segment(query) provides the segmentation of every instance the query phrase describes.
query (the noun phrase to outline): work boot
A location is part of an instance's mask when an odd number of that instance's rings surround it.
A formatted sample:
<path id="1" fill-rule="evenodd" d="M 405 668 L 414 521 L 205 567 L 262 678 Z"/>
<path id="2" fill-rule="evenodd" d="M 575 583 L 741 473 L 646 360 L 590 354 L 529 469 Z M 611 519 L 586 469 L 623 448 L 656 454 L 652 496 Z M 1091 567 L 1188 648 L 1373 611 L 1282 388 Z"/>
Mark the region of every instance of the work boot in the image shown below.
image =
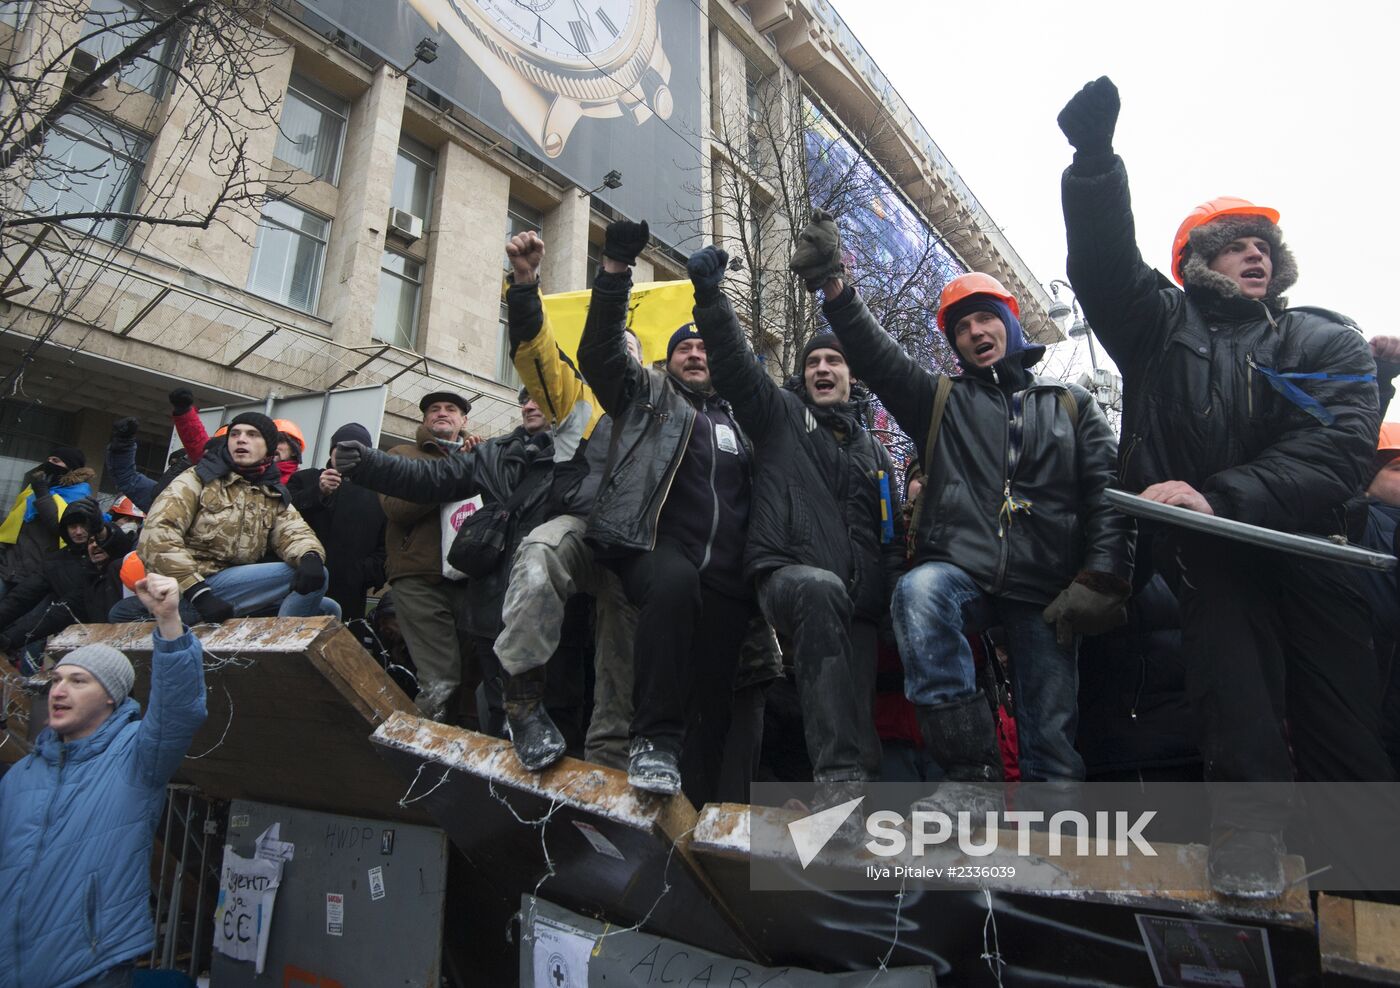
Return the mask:
<path id="1" fill-rule="evenodd" d="M 565 739 L 545 708 L 543 701 L 546 679 L 546 668 L 542 666 L 516 675 L 505 674 L 503 688 L 506 734 L 512 741 L 516 755 L 524 768 L 532 772 L 539 772 L 560 759 L 566 751 Z"/>
<path id="2" fill-rule="evenodd" d="M 447 706 L 457 688 L 453 683 L 429 682 L 423 684 L 415 698 L 414 702 L 421 716 L 427 719 L 439 722 L 447 722 Z"/>
<path id="3" fill-rule="evenodd" d="M 910 809 L 923 812 L 942 811 L 956 824 L 959 811 L 969 811 L 971 821 L 984 821 L 987 814 L 1004 810 L 1004 773 L 992 712 L 983 692 L 979 691 L 967 697 L 941 704 L 917 706 L 917 715 L 922 735 L 930 755 L 944 771 L 945 779 L 932 794 L 917 801 Z"/>
<path id="4" fill-rule="evenodd" d="M 1210 886 L 1218 895 L 1248 899 L 1272 899 L 1282 895 L 1285 885 L 1282 858 L 1285 848 L 1281 832 L 1228 828 L 1212 830 L 1207 869 Z"/>
<path id="5" fill-rule="evenodd" d="M 631 786 L 645 791 L 667 796 L 674 795 L 680 791 L 681 783 L 678 755 L 667 747 L 644 737 L 635 737 L 631 740 L 628 770 L 628 781 Z"/>
<path id="6" fill-rule="evenodd" d="M 851 801 L 865 795 L 866 781 L 857 779 L 835 781 L 817 782 L 816 789 L 811 805 L 811 813 L 816 813 Z M 848 847 L 855 847 L 865 842 L 866 835 L 864 806 L 856 806 L 833 835 L 832 841 Z"/>

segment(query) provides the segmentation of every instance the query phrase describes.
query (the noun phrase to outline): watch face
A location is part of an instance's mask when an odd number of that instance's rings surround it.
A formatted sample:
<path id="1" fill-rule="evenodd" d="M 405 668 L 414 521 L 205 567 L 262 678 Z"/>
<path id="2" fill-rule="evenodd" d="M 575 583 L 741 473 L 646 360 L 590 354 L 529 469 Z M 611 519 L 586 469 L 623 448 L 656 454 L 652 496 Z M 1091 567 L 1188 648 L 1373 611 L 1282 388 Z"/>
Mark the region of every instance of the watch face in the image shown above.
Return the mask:
<path id="1" fill-rule="evenodd" d="M 496 29 L 524 51 L 556 62 L 587 69 L 594 63 L 602 65 L 613 49 L 625 40 L 639 14 L 638 4 L 655 0 L 450 0 L 463 17 L 470 16 L 466 8 L 474 5 Z"/>

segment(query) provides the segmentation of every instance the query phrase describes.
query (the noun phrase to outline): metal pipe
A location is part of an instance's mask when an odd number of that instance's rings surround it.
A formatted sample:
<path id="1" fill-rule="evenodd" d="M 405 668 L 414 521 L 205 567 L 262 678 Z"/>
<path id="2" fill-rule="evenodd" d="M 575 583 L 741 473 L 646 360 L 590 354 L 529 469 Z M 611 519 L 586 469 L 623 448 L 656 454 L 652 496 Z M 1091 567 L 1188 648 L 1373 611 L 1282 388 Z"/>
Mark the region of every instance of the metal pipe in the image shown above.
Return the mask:
<path id="1" fill-rule="evenodd" d="M 166 871 L 169 855 L 169 844 L 171 827 L 173 815 L 173 806 L 171 798 L 170 787 L 167 785 L 167 798 L 165 802 L 165 829 L 162 843 L 161 866 L 157 889 L 157 901 L 154 914 L 158 921 L 162 908 L 164 897 Z M 158 937 L 153 945 L 147 966 L 155 968 L 157 947 L 159 942 Z"/>
<path id="2" fill-rule="evenodd" d="M 204 903 L 208 864 L 207 864 L 211 817 L 209 801 L 205 800 L 204 805 L 204 818 L 201 822 L 201 838 L 200 869 L 192 936 L 191 953 L 187 974 L 192 979 L 197 978 L 199 953 L 201 942 L 201 924 L 203 917 Z"/>
<path id="3" fill-rule="evenodd" d="M 186 809 L 182 823 L 181 848 L 172 888 L 163 953 L 162 968 L 168 970 L 174 967 L 177 950 L 180 925 L 180 906 L 183 896 L 183 879 L 188 858 L 190 820 L 192 813 L 193 791 L 186 791 Z"/>

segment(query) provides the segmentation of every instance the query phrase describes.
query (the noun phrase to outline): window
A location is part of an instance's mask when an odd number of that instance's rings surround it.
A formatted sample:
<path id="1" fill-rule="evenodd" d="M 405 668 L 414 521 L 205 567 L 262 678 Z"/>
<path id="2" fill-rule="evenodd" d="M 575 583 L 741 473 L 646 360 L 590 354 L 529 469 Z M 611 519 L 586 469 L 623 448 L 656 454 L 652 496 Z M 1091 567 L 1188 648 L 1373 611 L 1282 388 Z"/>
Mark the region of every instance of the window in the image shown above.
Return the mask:
<path id="1" fill-rule="evenodd" d="M 159 22 L 147 5 L 133 0 L 92 0 L 77 49 L 93 56 L 99 65 L 114 59 L 131 43 L 144 35 Z M 153 94 L 159 94 L 166 77 L 165 65 L 173 45 L 168 35 L 143 55 L 121 70 L 116 78 L 124 85 Z"/>
<path id="2" fill-rule="evenodd" d="M 518 199 L 511 197 L 508 202 L 506 225 L 506 239 L 527 231 L 541 231 L 543 223 L 543 212 Z M 499 327 L 499 341 L 497 379 L 508 386 L 518 387 L 521 383 L 511 361 L 508 328 L 508 310 L 503 296 L 500 308 Z M 510 263 L 503 254 L 503 266 L 509 273 Z"/>
<path id="3" fill-rule="evenodd" d="M 373 334 L 375 339 L 411 350 L 415 344 L 421 294 L 423 265 L 418 261 L 387 250 L 382 257 L 377 306 Z"/>
<path id="4" fill-rule="evenodd" d="M 22 26 L 27 17 L 29 10 L 29 0 L 3 0 L 0 4 L 0 24 L 5 24 L 17 30 Z"/>
<path id="5" fill-rule="evenodd" d="M 330 222 L 286 201 L 269 203 L 262 214 L 247 288 L 255 294 L 306 312 L 315 313 Z"/>
<path id="6" fill-rule="evenodd" d="M 762 78 L 755 67 L 746 63 L 745 80 L 746 85 L 748 161 L 751 167 L 757 168 L 760 161 L 760 129 L 764 112 L 761 89 L 762 85 Z"/>
<path id="7" fill-rule="evenodd" d="M 587 257 L 588 265 L 587 280 L 590 287 L 593 279 L 601 267 L 602 261 L 602 244 L 589 240 L 587 247 Z"/>
<path id="8" fill-rule="evenodd" d="M 149 141 L 108 121 L 77 110 L 61 117 L 47 137 L 33 177 L 25 193 L 25 209 L 38 214 L 57 215 L 88 212 L 122 213 L 131 212 Z M 125 238 L 129 221 L 116 218 L 91 218 L 65 221 L 65 225 L 93 236 L 121 243 Z"/>
<path id="9" fill-rule="evenodd" d="M 390 205 L 424 219 L 426 227 L 430 212 L 437 156 L 434 150 L 410 138 L 401 137 L 396 164 Z"/>
<path id="10" fill-rule="evenodd" d="M 337 184 L 349 106 L 348 102 L 303 77 L 293 74 L 284 99 L 278 139 L 274 151 L 276 157 L 326 182 Z"/>

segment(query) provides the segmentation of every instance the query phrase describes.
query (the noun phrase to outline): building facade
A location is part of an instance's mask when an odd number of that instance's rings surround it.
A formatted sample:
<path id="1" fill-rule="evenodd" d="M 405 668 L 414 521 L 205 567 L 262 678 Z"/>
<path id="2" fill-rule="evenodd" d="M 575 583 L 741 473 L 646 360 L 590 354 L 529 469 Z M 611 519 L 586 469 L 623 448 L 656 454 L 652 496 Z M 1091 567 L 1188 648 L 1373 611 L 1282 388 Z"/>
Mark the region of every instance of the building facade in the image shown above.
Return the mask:
<path id="1" fill-rule="evenodd" d="M 1031 335 L 1054 339 L 1044 291 L 826 0 L 603 0 L 592 13 L 518 15 L 541 5 L 439 0 L 277 0 L 250 34 L 260 113 L 244 100 L 225 112 L 250 178 L 267 194 L 227 205 L 210 224 L 144 223 L 140 218 L 177 206 L 194 214 L 225 191 L 219 137 L 200 127 L 209 106 L 194 80 L 200 38 L 173 34 L 65 109 L 34 158 L 11 161 L 4 199 L 5 218 L 103 214 L 51 224 L 6 225 L 0 269 L 0 367 L 9 387 L 0 404 L 0 496 L 9 501 L 23 471 L 56 443 L 78 444 L 96 466 L 115 417 L 141 416 L 144 465 L 157 469 L 169 441 L 167 391 L 188 385 L 204 407 L 382 383 L 387 391 L 382 444 L 413 435 L 420 395 L 448 386 L 472 397 L 471 428 L 489 436 L 515 426 L 518 413 L 503 324 L 504 239 L 523 229 L 541 230 L 548 246 L 541 280 L 547 293 L 585 288 L 611 217 L 648 218 L 658 237 L 637 264 L 637 281 L 682 279 L 684 254 L 708 240 L 741 237 L 716 206 L 716 170 L 736 167 L 715 137 L 727 122 L 760 114 L 775 79 L 809 99 L 846 134 L 868 133 L 877 118 L 889 138 L 861 151 L 904 211 L 935 236 L 953 265 L 992 272 L 1022 299 Z M 175 4 L 145 0 L 24 0 L 0 3 L 0 49 L 14 72 L 48 73 L 53 101 L 74 90 Z M 771 237 L 766 249 L 785 257 L 788 245 Z"/>

